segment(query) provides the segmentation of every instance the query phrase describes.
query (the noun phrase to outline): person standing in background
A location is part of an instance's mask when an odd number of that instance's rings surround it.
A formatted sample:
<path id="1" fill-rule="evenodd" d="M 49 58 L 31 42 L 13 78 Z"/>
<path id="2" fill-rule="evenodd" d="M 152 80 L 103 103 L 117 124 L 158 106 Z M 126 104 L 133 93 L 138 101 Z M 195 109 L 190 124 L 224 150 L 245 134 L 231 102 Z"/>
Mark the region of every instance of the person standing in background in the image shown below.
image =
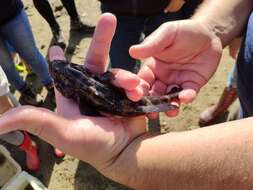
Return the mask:
<path id="1" fill-rule="evenodd" d="M 37 74 L 41 81 L 44 86 L 46 87 L 50 94 L 54 94 L 53 87 L 53 82 L 52 78 L 49 73 L 48 64 L 46 60 L 40 52 L 36 46 L 32 31 L 30 26 L 29 21 L 23 7 L 23 4 L 21 0 L 5 0 L 0 2 L 0 35 L 2 39 L 7 41 L 26 62 L 26 63 L 30 65 L 33 71 Z M 10 53 L 4 45 L 1 45 L 0 59 L 0 63 L 8 78 L 9 82 L 15 86 L 15 88 L 25 95 L 29 96 L 31 93 L 29 86 L 22 80 L 21 81 L 18 73 L 15 69 Z"/>
<path id="2" fill-rule="evenodd" d="M 137 0 L 133 1 L 117 0 L 101 0 L 101 8 L 102 12 L 108 12 L 112 13 L 116 16 L 117 20 L 117 25 L 115 34 L 112 41 L 110 52 L 110 66 L 113 68 L 119 68 L 130 71 L 136 73 L 138 72 L 141 65 L 140 61 L 133 58 L 129 55 L 129 49 L 132 45 L 137 44 L 143 41 L 144 39 L 165 22 L 184 19 L 189 18 L 193 13 L 196 8 L 203 0 L 188 0 L 187 2 L 180 0 L 173 0 L 169 1 L 159 0 L 155 1 L 151 0 Z M 149 122 L 150 129 L 155 131 L 159 131 L 160 121 L 159 119 L 150 119 Z"/>
<path id="3" fill-rule="evenodd" d="M 129 54 L 129 48 L 133 45 L 139 43 L 144 40 L 144 38 L 150 34 L 160 26 L 164 23 L 168 21 L 179 20 L 189 18 L 193 13 L 196 8 L 203 0 L 190 0 L 186 1 L 178 0 L 173 0 L 169 1 L 159 0 L 155 1 L 151 0 L 137 0 L 133 1 L 115 0 L 100 0 L 101 4 L 101 8 L 102 12 L 108 12 L 112 13 L 116 16 L 117 20 L 117 26 L 115 35 L 112 42 L 110 53 L 110 62 L 112 68 L 121 68 L 130 71 L 134 72 L 138 72 L 140 65 L 138 61 L 132 58 Z"/>
<path id="4" fill-rule="evenodd" d="M 229 107 L 234 103 L 237 98 L 237 72 L 236 65 L 233 65 L 233 66 L 230 72 L 227 80 L 227 84 L 219 98 L 218 102 L 214 104 L 214 105 L 207 108 L 202 112 L 201 113 L 199 119 L 199 125 L 202 127 L 206 126 L 220 122 L 219 119 L 227 112 Z M 236 61 L 238 53 L 240 48 L 241 42 L 241 38 L 235 38 L 229 45 L 229 53 L 232 58 Z M 240 109 L 240 105 L 236 108 L 236 112 L 234 116 L 228 116 L 227 120 L 233 119 L 232 120 L 241 118 Z"/>
<path id="5" fill-rule="evenodd" d="M 53 43 L 63 43 L 65 44 L 64 40 L 60 26 L 56 20 L 52 9 L 48 1 L 49 0 L 33 0 L 35 7 L 44 19 L 46 20 L 50 27 L 53 35 Z M 77 31 L 89 34 L 93 34 L 95 27 L 96 26 L 91 26 L 82 22 L 79 15 L 78 14 L 74 0 L 60 0 L 67 11 L 70 17 L 70 29 L 73 31 Z"/>

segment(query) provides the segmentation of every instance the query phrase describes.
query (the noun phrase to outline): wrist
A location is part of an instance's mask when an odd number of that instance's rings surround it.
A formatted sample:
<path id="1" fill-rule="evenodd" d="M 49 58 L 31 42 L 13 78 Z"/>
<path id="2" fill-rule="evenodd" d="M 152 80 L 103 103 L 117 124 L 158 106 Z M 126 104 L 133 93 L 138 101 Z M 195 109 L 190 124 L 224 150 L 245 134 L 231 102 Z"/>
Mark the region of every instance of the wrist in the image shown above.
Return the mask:
<path id="1" fill-rule="evenodd" d="M 219 38 L 222 44 L 222 48 L 229 44 L 231 40 L 240 35 L 244 27 L 251 12 L 253 7 L 252 0 L 224 0 L 224 3 L 221 4 L 220 1 L 216 0 L 210 1 L 212 0 L 205 0 L 201 5 L 194 15 L 192 19 L 204 24 L 209 31 Z"/>
<path id="2" fill-rule="evenodd" d="M 191 19 L 195 22 L 197 23 L 197 24 L 206 35 L 210 37 L 209 38 L 213 40 L 214 39 L 220 43 L 222 47 L 225 47 L 227 44 L 226 40 L 224 39 L 224 35 L 226 34 L 228 30 L 225 25 L 220 25 L 214 21 L 213 20 L 209 20 L 204 17 L 193 16 Z"/>
<path id="3" fill-rule="evenodd" d="M 114 158 L 107 166 L 99 170 L 103 175 L 111 179 L 129 187 L 136 187 L 136 184 L 140 182 L 136 180 L 139 178 L 138 175 L 139 174 L 143 172 L 139 171 L 137 175 L 136 170 L 137 170 L 141 169 L 135 163 L 139 162 L 138 153 L 141 145 L 145 140 L 151 138 L 150 134 L 146 133 L 137 137 L 130 143 L 116 156 Z"/>

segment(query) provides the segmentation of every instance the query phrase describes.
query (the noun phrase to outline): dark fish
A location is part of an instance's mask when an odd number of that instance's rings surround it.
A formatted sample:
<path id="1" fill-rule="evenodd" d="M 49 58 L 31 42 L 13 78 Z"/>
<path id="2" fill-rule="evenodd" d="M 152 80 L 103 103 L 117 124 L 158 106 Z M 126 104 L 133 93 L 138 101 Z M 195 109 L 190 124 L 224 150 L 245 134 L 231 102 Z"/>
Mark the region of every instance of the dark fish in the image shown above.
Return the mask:
<path id="1" fill-rule="evenodd" d="M 115 115 L 124 116 L 132 116 L 143 115 L 148 113 L 157 112 L 163 112 L 179 108 L 175 105 L 170 104 L 170 101 L 175 98 L 178 98 L 179 89 L 173 90 L 175 91 L 171 93 L 160 97 L 144 96 L 139 102 L 134 102 L 128 99 L 123 89 L 113 86 L 110 82 L 114 77 L 112 73 L 108 71 L 103 74 L 99 75 L 92 74 L 88 69 L 81 65 L 70 63 L 66 61 L 57 60 L 50 63 L 50 72 L 54 80 L 55 85 L 58 90 L 62 93 L 62 95 L 75 101 L 79 105 L 81 113 L 87 115 L 99 115 L 99 112 L 103 112 Z"/>

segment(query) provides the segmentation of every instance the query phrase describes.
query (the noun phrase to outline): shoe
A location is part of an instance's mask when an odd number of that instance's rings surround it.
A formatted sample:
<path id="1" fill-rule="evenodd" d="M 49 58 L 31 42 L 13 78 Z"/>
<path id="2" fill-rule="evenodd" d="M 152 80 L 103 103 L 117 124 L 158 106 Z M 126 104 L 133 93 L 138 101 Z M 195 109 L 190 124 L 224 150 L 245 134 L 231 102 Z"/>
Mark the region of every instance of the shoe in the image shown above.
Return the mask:
<path id="1" fill-rule="evenodd" d="M 20 104 L 25 105 L 29 105 L 38 106 L 42 105 L 42 101 L 39 101 L 39 103 L 36 99 L 36 94 L 29 85 L 26 84 L 25 87 L 24 87 L 20 90 L 19 90 L 21 94 L 21 95 L 19 100 Z"/>
<path id="2" fill-rule="evenodd" d="M 12 59 L 13 63 L 14 61 L 15 68 L 17 71 L 22 73 L 23 72 L 26 70 L 25 65 L 24 66 L 20 59 L 19 55 L 16 53 L 14 54 L 12 54 L 11 58 L 12 56 Z"/>
<path id="3" fill-rule="evenodd" d="M 52 27 L 51 30 L 53 35 L 53 39 L 51 45 L 57 45 L 61 47 L 63 49 L 67 48 L 66 47 L 66 44 L 64 39 L 62 31 L 59 27 L 60 26 L 55 26 L 57 27 Z"/>
<path id="4" fill-rule="evenodd" d="M 71 27 L 70 25 L 71 31 L 83 32 L 87 34 L 93 34 L 95 30 L 95 26 L 91 26 L 87 24 L 85 24 L 79 19 L 81 18 L 77 18 L 75 19 L 71 19 Z"/>
<path id="5" fill-rule="evenodd" d="M 54 152 L 57 158 L 63 158 L 65 155 L 66 154 L 57 148 L 54 148 Z"/>
<path id="6" fill-rule="evenodd" d="M 29 66 L 29 64 L 28 66 L 22 58 L 21 59 L 19 55 L 14 55 L 13 58 L 12 58 L 15 65 L 16 70 L 21 73 L 24 72 L 22 73 L 31 74 L 32 72 L 32 70 Z"/>
<path id="7" fill-rule="evenodd" d="M 227 110 L 232 103 L 236 100 L 237 96 L 237 89 L 235 88 L 230 88 L 226 87 L 223 92 L 221 97 L 220 98 L 219 102 L 215 105 L 208 108 L 200 114 L 199 123 L 200 126 L 202 127 L 210 125 L 215 123 Z"/>
<path id="8" fill-rule="evenodd" d="M 23 73 L 21 72 L 26 72 L 26 68 L 24 64 L 21 62 L 17 62 L 19 63 L 15 63 L 15 67 L 17 71 Z"/>
<path id="9" fill-rule="evenodd" d="M 18 147 L 22 150 L 25 151 L 26 155 L 26 164 L 28 168 L 29 169 L 34 171 L 39 169 L 40 167 L 40 160 L 38 155 L 37 146 L 35 142 L 31 140 L 30 136 L 25 132 L 23 132 L 24 136 L 24 140 L 22 144 Z"/>

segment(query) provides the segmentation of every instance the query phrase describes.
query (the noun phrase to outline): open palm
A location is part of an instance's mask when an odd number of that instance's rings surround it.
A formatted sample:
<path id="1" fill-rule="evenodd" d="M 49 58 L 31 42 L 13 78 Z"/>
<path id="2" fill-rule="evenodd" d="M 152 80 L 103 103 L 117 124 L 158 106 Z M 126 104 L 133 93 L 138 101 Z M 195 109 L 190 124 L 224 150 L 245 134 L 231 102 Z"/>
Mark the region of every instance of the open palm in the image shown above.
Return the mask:
<path id="1" fill-rule="evenodd" d="M 195 98 L 201 87 L 205 85 L 215 72 L 221 56 L 222 48 L 220 40 L 213 34 L 207 31 L 201 24 L 194 20 L 183 20 L 181 21 L 165 23 L 152 34 L 146 38 L 142 44 L 131 47 L 130 53 L 134 58 L 141 59 L 147 59 L 147 64 L 139 71 L 139 76 L 149 83 L 151 87 L 150 93 L 158 95 L 167 93 L 168 89 L 172 85 L 177 85 L 182 87 L 183 89 L 179 96 L 181 103 L 189 103 Z"/>
<path id="2" fill-rule="evenodd" d="M 106 169 L 120 153 L 133 139 L 146 132 L 146 125 L 144 116 L 132 118 L 98 117 L 89 117 L 81 115 L 78 106 L 72 101 L 64 97 L 56 90 L 57 114 L 44 109 L 36 108 L 29 106 L 20 107 L 12 110 L 3 115 L 0 119 L 0 134 L 19 129 L 28 131 L 44 139 L 51 144 L 65 152 L 71 155 L 87 162 L 100 169 Z M 86 65 L 93 73 L 103 73 L 105 70 L 111 41 L 115 31 L 116 25 L 116 20 L 114 16 L 110 14 L 104 14 L 101 18 L 98 24 L 86 58 Z M 118 86 L 127 90 L 128 96 L 133 97 L 139 94 L 138 89 L 136 92 L 135 88 L 140 82 L 137 76 L 126 71 L 114 70 L 116 80 L 113 82 Z M 54 46 L 49 49 L 49 60 L 64 60 L 64 53 L 60 47 Z"/>

